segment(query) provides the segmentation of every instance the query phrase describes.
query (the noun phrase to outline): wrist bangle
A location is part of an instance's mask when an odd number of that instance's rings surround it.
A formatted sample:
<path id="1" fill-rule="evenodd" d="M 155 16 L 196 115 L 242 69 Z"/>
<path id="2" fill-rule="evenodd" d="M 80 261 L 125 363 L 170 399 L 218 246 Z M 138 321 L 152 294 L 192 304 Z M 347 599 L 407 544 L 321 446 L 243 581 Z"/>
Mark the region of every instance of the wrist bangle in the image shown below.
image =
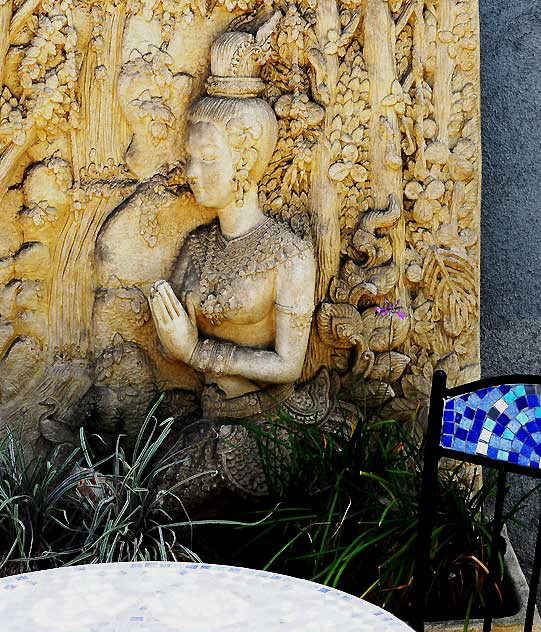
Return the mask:
<path id="1" fill-rule="evenodd" d="M 198 341 L 191 356 L 190 363 L 192 367 L 199 371 L 216 375 L 222 375 L 229 371 L 231 362 L 235 348 L 235 344 L 208 339 Z"/>

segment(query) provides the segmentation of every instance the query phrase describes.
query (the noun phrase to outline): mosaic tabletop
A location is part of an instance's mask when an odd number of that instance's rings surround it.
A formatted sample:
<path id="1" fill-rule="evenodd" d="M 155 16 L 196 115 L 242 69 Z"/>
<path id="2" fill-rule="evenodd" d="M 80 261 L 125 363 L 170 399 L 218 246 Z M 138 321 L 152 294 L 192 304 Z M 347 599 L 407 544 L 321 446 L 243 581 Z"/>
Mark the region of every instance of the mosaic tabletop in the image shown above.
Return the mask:
<path id="1" fill-rule="evenodd" d="M 501 461 L 539 470 L 541 466 L 541 384 L 502 384 L 448 399 L 445 404 L 440 446 Z"/>
<path id="2" fill-rule="evenodd" d="M 180 563 L 145 562 L 100 564 L 68 567 L 13 576 L 0 579 L 0 619 L 2 632 L 178 632 L 276 631 L 299 632 L 337 631 L 344 632 L 412 632 L 408 626 L 384 610 L 348 594 L 310 582 L 272 573 L 228 566 Z"/>

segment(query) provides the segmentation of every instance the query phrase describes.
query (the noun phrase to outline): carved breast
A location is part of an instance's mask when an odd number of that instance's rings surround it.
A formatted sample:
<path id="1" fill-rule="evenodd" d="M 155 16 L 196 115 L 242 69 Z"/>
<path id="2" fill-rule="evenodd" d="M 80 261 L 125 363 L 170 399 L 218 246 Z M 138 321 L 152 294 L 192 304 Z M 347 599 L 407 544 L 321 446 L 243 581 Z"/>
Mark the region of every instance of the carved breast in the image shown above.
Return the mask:
<path id="1" fill-rule="evenodd" d="M 237 324 L 250 324 L 262 322 L 273 310 L 276 272 L 278 266 L 287 264 L 296 257 L 301 256 L 309 246 L 284 226 L 269 218 L 245 235 L 229 240 L 224 238 L 217 222 L 193 232 L 189 238 L 189 248 L 193 268 L 187 280 L 194 297 L 198 313 L 216 326 L 229 322 Z"/>

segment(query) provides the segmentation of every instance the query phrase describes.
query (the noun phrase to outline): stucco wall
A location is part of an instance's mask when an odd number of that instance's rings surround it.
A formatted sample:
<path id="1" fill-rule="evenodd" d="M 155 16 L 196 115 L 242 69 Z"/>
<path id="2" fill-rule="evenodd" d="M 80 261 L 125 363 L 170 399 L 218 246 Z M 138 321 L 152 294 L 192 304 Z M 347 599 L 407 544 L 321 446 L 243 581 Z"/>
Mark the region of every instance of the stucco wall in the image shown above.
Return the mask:
<path id="1" fill-rule="evenodd" d="M 537 0 L 480 0 L 481 26 L 481 55 L 483 156 L 484 161 L 483 174 L 481 292 L 481 359 L 483 376 L 512 373 L 541 373 L 541 163 L 539 154 L 541 150 L 541 3 Z M 529 571 L 535 543 L 535 534 L 532 526 L 524 528 L 510 526 L 510 534 L 523 568 Z M 527 526 L 536 523 L 540 509 L 539 494 L 529 500 L 527 515 L 522 516 Z M 512 497 L 517 498 L 531 487 L 531 482 L 513 477 Z"/>

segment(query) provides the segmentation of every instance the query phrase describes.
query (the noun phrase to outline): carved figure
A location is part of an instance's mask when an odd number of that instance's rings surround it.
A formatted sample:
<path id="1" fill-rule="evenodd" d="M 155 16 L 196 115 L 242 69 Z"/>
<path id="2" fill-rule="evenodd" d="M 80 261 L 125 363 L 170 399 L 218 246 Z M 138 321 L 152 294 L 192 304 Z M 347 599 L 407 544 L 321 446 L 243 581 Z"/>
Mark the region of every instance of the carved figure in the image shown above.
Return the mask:
<path id="1" fill-rule="evenodd" d="M 217 220 L 192 232 L 185 242 L 170 279 L 158 281 L 151 290 L 150 306 L 158 335 L 167 353 L 204 374 L 205 386 L 202 397 L 202 410 L 207 419 L 260 416 L 295 397 L 294 382 L 300 377 L 305 357 L 314 307 L 315 262 L 311 243 L 294 234 L 288 226 L 262 214 L 258 198 L 258 184 L 274 152 L 277 136 L 277 121 L 272 108 L 258 96 L 265 87 L 257 73 L 265 57 L 265 38 L 272 20 L 254 34 L 230 31 L 217 39 L 211 51 L 212 74 L 207 83 L 208 96 L 197 102 L 189 111 L 186 148 L 188 159 L 186 172 L 189 184 L 199 204 L 216 209 Z M 239 445 L 234 452 L 254 461 L 258 457 L 251 444 L 247 450 Z M 257 477 L 249 492 L 264 492 L 264 479 Z M 242 488 L 248 485 L 244 475 L 228 482 Z M 226 434 L 231 445 L 231 433 L 241 431 L 228 427 Z"/>

